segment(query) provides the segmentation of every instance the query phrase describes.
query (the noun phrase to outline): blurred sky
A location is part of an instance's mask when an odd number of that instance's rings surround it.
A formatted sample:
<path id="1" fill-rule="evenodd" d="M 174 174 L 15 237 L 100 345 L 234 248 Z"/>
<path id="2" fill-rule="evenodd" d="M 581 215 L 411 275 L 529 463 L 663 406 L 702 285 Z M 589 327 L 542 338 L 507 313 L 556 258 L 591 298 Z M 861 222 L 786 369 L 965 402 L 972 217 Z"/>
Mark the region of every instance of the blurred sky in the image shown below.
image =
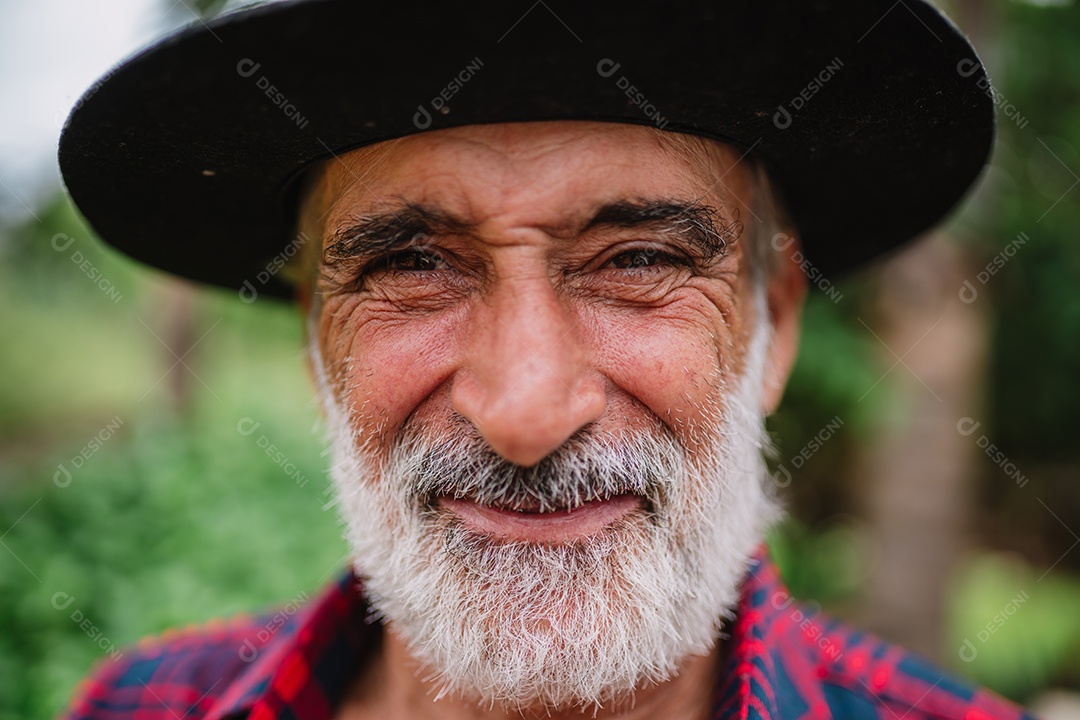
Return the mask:
<path id="1" fill-rule="evenodd" d="M 27 216 L 37 196 L 54 188 L 59 181 L 56 159 L 57 138 L 67 114 L 82 92 L 119 60 L 155 39 L 164 29 L 175 25 L 178 18 L 161 0 L 110 0 L 106 3 L 83 0 L 0 0 L 0 179 L 0 213 L 17 218 Z"/>

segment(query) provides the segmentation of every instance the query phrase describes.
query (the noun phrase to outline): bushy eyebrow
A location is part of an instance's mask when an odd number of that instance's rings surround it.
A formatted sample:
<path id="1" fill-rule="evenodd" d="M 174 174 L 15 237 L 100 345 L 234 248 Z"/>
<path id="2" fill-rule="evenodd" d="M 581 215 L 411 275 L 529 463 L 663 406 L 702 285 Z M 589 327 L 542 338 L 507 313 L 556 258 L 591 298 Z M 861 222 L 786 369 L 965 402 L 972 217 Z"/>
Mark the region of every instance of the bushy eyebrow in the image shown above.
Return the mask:
<path id="1" fill-rule="evenodd" d="M 681 238 L 699 252 L 706 263 L 726 253 L 729 244 L 735 242 L 742 233 L 743 227 L 737 209 L 733 210 L 731 220 L 726 222 L 718 209 L 702 203 L 664 200 L 621 200 L 600 206 L 581 232 L 603 227 L 639 228 Z"/>
<path id="2" fill-rule="evenodd" d="M 438 208 L 411 202 L 407 202 L 398 207 L 375 213 L 353 217 L 349 222 L 335 231 L 327 240 L 323 254 L 323 264 L 332 267 L 345 261 L 376 256 L 384 252 L 420 242 L 423 237 L 473 232 L 474 226 Z"/>
<path id="3" fill-rule="evenodd" d="M 737 240 L 744 228 L 735 209 L 730 220 L 725 220 L 720 211 L 701 202 L 660 199 L 624 199 L 598 205 L 585 222 L 567 229 L 574 236 L 601 229 L 620 228 L 649 230 L 681 239 L 697 251 L 705 263 L 725 254 L 730 244 Z M 405 202 L 384 211 L 354 217 L 328 237 L 322 257 L 324 268 L 334 269 L 351 262 L 376 257 L 385 252 L 423 243 L 425 238 L 454 234 L 470 234 L 475 232 L 476 226 L 438 207 L 410 202 Z"/>

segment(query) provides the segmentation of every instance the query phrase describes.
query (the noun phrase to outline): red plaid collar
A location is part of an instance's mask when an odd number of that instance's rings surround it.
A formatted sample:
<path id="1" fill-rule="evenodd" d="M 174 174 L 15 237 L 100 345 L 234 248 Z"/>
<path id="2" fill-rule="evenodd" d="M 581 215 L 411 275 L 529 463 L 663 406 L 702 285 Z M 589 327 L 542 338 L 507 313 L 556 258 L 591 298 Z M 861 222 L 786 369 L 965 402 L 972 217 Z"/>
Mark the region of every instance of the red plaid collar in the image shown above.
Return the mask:
<path id="1" fill-rule="evenodd" d="M 356 576 L 349 572 L 321 596 L 301 610 L 262 646 L 252 645 L 249 654 L 254 653 L 252 661 L 215 703 L 206 715 L 206 720 L 222 720 L 245 717 L 255 720 L 268 720 L 280 718 L 330 719 L 335 707 L 344 696 L 355 669 L 369 650 L 377 646 L 381 628 L 373 622 Z"/>
<path id="2" fill-rule="evenodd" d="M 204 718 L 211 720 L 329 720 L 364 658 L 378 647 L 381 629 L 372 619 L 355 575 L 348 573 L 319 597 L 293 613 L 281 612 L 214 629 L 168 634 L 106 666 L 88 687 L 69 717 L 84 720 Z M 729 644 L 725 670 L 714 696 L 714 720 L 810 720 L 854 718 L 861 720 L 1033 720 L 1018 708 L 991 693 L 958 680 L 905 651 L 809 610 L 792 599 L 763 546 L 752 560 L 744 580 L 737 617 L 721 640 Z"/>

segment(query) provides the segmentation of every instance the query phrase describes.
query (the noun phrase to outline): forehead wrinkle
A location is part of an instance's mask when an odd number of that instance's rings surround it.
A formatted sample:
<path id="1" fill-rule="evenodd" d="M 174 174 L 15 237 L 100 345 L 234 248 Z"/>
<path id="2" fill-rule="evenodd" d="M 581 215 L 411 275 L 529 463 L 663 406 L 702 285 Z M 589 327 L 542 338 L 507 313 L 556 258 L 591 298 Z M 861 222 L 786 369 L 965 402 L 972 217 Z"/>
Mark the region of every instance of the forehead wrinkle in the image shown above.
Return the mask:
<path id="1" fill-rule="evenodd" d="M 406 194 L 411 201 L 441 206 L 471 224 L 482 225 L 492 218 L 503 216 L 500 226 L 537 229 L 555 238 L 569 238 L 586 222 L 597 205 L 622 199 L 675 194 L 671 181 L 660 187 L 630 186 L 594 195 L 578 209 L 564 214 L 565 204 L 550 196 L 550 192 L 560 192 L 575 200 L 583 197 L 582 188 L 603 188 L 601 174 L 618 173 L 621 167 L 637 164 L 628 153 L 609 155 L 613 143 L 630 148 L 640 143 L 660 149 L 667 162 L 658 163 L 676 181 L 690 185 L 682 190 L 700 189 L 698 199 L 725 209 L 749 205 L 731 187 L 740 184 L 731 167 L 738 157 L 735 149 L 718 141 L 641 126 L 594 123 L 583 132 L 557 133 L 523 133 L 515 124 L 472 126 L 437 132 L 442 136 L 435 148 L 425 149 L 433 141 L 429 133 L 406 137 L 382 148 L 383 143 L 355 150 L 326 165 L 320 185 L 329 201 L 327 214 L 335 216 L 350 197 L 363 201 L 343 209 L 346 216 L 379 209 L 390 197 Z M 588 145 L 568 162 L 563 151 L 582 142 Z M 553 188 L 543 200 L 536 200 L 535 188 Z M 482 164 L 484 181 L 477 183 L 475 164 Z M 416 171 L 422 175 L 416 183 L 401 182 Z M 398 191 L 374 196 L 375 188 Z M 432 161 L 440 168 L 436 175 L 430 174 Z M 545 180 L 553 174 L 560 180 L 556 184 Z M 551 217 L 551 208 L 558 208 L 559 217 Z M 544 156 L 557 153 L 550 161 Z M 382 172 L 388 177 L 372 177 Z M 464 155 L 464 162 L 453 162 Z"/>

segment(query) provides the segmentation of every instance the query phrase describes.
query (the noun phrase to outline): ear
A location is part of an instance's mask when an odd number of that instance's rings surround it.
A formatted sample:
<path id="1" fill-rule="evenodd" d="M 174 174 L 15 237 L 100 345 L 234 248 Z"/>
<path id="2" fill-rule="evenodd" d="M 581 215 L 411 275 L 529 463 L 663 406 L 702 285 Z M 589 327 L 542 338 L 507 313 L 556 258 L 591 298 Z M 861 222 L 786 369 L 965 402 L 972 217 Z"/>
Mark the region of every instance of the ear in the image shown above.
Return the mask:
<path id="1" fill-rule="evenodd" d="M 318 343 L 317 331 L 313 329 L 311 316 L 314 300 L 313 290 L 314 280 L 306 274 L 302 279 L 296 282 L 293 292 L 293 299 L 302 325 L 302 344 L 306 370 L 312 388 L 318 393 L 319 389 L 319 377 L 315 367 L 316 360 L 312 351 L 313 343 Z M 325 411 L 322 402 L 317 402 L 321 413 Z"/>
<path id="2" fill-rule="evenodd" d="M 294 284 L 293 299 L 306 322 L 311 311 L 317 282 L 317 275 L 320 267 L 324 225 L 323 221 L 327 212 L 328 190 L 323 182 L 323 164 L 319 161 L 305 170 L 300 182 L 297 209 L 296 237 L 300 242 L 299 251 L 294 259 L 296 264 L 288 266 L 293 270 L 291 278 Z"/>
<path id="3" fill-rule="evenodd" d="M 807 279 L 799 260 L 803 258 L 799 238 L 781 233 L 772 238 L 770 252 L 776 251 L 776 266 L 772 271 L 767 282 L 767 307 L 773 329 L 767 354 L 761 410 L 766 415 L 771 415 L 779 404 L 798 353 L 798 349 L 802 312 L 807 290 Z"/>
<path id="4" fill-rule="evenodd" d="M 313 343 L 319 342 L 317 337 L 312 337 L 309 331 L 309 325 L 305 320 L 304 327 L 303 353 L 305 365 L 311 388 L 315 394 L 316 402 L 321 418 L 326 419 L 326 400 L 323 396 L 318 370 L 316 366 L 317 360 L 316 355 L 313 351 Z"/>

